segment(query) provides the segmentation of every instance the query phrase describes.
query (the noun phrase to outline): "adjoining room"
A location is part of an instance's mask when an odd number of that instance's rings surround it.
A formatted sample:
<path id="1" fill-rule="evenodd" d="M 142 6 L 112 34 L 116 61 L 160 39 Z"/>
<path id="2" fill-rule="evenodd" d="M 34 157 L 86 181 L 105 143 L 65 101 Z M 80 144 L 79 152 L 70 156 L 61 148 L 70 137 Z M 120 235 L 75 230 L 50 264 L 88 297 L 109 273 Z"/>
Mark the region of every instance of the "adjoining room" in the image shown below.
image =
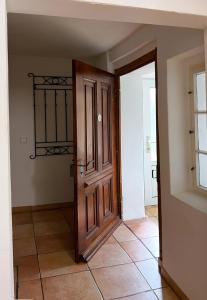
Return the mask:
<path id="1" fill-rule="evenodd" d="M 122 215 L 123 219 L 127 225 L 141 240 L 141 242 L 145 244 L 155 257 L 159 257 L 159 241 L 158 218 L 158 202 L 159 200 L 157 178 L 157 150 L 157 134 L 158 130 L 156 121 L 157 117 L 156 78 L 155 62 L 150 62 L 141 67 L 136 69 L 136 64 L 135 62 L 134 70 L 125 74 L 120 76 L 120 107 L 121 163 L 121 176 L 122 198 Z"/>

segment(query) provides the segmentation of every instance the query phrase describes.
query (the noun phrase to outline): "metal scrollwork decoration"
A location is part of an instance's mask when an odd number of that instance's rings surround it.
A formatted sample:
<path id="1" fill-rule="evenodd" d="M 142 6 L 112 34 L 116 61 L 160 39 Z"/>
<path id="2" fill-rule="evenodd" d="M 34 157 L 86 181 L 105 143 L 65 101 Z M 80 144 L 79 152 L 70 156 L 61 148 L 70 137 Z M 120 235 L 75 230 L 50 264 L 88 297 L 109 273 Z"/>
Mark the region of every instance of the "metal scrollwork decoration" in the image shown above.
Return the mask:
<path id="1" fill-rule="evenodd" d="M 34 119 L 34 154 L 30 155 L 30 159 L 34 159 L 40 156 L 45 156 L 60 155 L 73 154 L 73 150 L 74 146 L 70 128 L 71 122 L 69 118 L 69 113 L 72 108 L 72 77 L 60 76 L 45 76 L 35 75 L 32 73 L 28 73 L 28 77 L 32 78 L 33 93 Z"/>

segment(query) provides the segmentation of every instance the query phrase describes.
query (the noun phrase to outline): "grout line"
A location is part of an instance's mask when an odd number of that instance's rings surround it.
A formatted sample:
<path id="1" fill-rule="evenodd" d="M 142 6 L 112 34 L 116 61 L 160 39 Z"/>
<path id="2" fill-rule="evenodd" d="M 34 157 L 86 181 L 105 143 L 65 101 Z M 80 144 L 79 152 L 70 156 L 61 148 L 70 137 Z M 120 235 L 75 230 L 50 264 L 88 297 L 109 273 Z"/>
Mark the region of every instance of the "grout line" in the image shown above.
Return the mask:
<path id="1" fill-rule="evenodd" d="M 140 238 L 136 235 L 135 234 L 131 228 L 126 224 L 125 225 L 136 237 L 142 244 L 151 254 L 153 257 L 153 258 L 157 260 L 157 256 L 156 258 L 155 256 L 150 249 L 149 250 L 143 242 L 141 238 Z M 147 238 L 160 237 L 158 236 L 151 236 L 153 237 L 149 237 Z"/>
<path id="2" fill-rule="evenodd" d="M 119 266 L 127 265 L 131 264 L 135 264 L 136 266 L 136 262 L 132 262 L 134 261 L 131 262 L 122 264 L 113 265 L 105 266 L 94 268 L 90 268 L 88 264 L 86 265 L 88 265 L 88 269 L 84 270 L 78 271 L 69 272 L 60 274 L 54 275 L 49 276 L 41 277 L 42 279 L 47 278 L 56 277 L 64 275 L 68 275 L 71 274 L 71 275 L 75 273 L 80 273 L 88 271 L 92 271 L 102 269 L 111 268 Z M 151 260 L 149 259 L 145 260 L 142 260 L 142 262 L 144 261 Z M 30 281 L 29 279 L 28 281 Z"/>
<path id="3" fill-rule="evenodd" d="M 155 259 L 157 263 L 157 259 L 153 254 L 145 245 L 140 238 L 136 236 L 132 229 L 129 227 L 124 223 L 124 224 L 136 238 L 136 239 L 140 241 L 145 248 L 146 249 L 150 252 L 153 257 L 149 259 L 137 261 L 135 262 L 134 260 L 133 262 L 135 266 L 141 274 L 148 284 L 151 290 L 153 291 L 153 290 L 147 279 L 136 264 L 136 262 L 145 261 Z M 115 235 L 114 237 L 117 242 L 122 248 L 125 252 L 126 252 L 124 248 L 122 247 L 120 243 L 116 238 Z M 155 295 L 156 297 L 158 296 L 156 295 Z"/>
<path id="4" fill-rule="evenodd" d="M 126 251 L 121 244 L 122 243 L 127 242 L 131 242 L 129 241 L 119 242 L 115 237 L 114 235 L 114 237 L 115 239 L 120 246 L 123 250 L 128 256 L 131 260 L 133 263 L 140 262 L 140 261 L 144 261 L 152 259 L 152 258 L 137 260 L 138 261 L 134 261 L 131 257 Z M 139 239 L 135 236 L 138 241 Z M 130 241 L 134 241 L 136 240 L 132 240 Z M 149 252 L 151 253 L 150 250 Z M 146 246 L 145 247 L 146 249 Z M 154 259 L 154 256 L 153 257 Z"/>
<path id="5" fill-rule="evenodd" d="M 117 300 L 130 297 L 138 295 L 143 294 L 150 292 L 153 292 L 153 290 L 149 289 L 151 290 L 147 290 L 133 294 L 132 294 L 125 296 L 118 297 L 109 299 L 110 300 Z"/>
<path id="6" fill-rule="evenodd" d="M 41 277 L 41 279 L 53 278 L 61 276 L 71 275 L 79 273 L 88 272 L 91 270 L 87 269 L 85 270 L 72 272 L 66 273 L 64 273 L 56 275 L 49 276 Z"/>
<path id="7" fill-rule="evenodd" d="M 151 252 L 150 253 L 153 257 L 154 258 L 157 260 L 157 259 L 154 255 L 146 246 L 139 237 L 138 238 L 130 227 L 129 227 L 124 223 L 125 226 L 129 229 L 131 233 L 135 236 L 136 240 L 140 241 L 147 251 Z M 133 241 L 133 240 L 126 241 L 120 242 L 117 240 L 115 236 L 113 236 L 117 242 L 121 247 L 127 254 L 134 263 L 134 260 L 133 260 L 122 246 L 121 243 Z M 148 258 L 150 259 L 141 260 L 139 261 L 143 261 L 148 260 L 153 258 Z M 137 261 L 135 262 L 140 262 L 138 261 Z"/>
<path id="8" fill-rule="evenodd" d="M 122 299 L 126 297 L 137 295 L 145 292 L 149 292 L 150 291 L 154 293 L 152 294 L 155 294 L 148 281 L 147 280 L 140 270 L 138 268 L 136 264 L 121 245 L 119 241 L 114 237 L 116 236 L 113 236 L 113 233 L 112 235 L 116 241 L 119 245 L 132 261 L 129 263 L 119 264 L 117 265 L 107 266 L 91 269 L 88 264 L 88 266 L 91 273 L 95 281 L 96 282 L 95 278 L 92 273 L 93 270 L 108 268 L 112 268 L 117 266 L 128 265 L 133 263 L 138 271 L 140 272 L 143 278 L 147 283 L 149 287 L 149 290 L 144 291 L 139 293 L 133 294 L 132 294 L 125 296 L 117 298 L 113 298 L 109 300 L 111 300 Z M 146 261 L 147 260 L 154 259 L 152 258 L 144 260 L 140 260 L 142 261 Z M 138 239 L 137 236 L 136 237 L 135 235 L 136 239 Z M 157 299 L 157 296 L 155 295 L 156 297 Z M 100 291 L 99 287 L 98 288 Z"/>
<path id="9" fill-rule="evenodd" d="M 155 255 L 150 251 L 150 248 L 149 250 L 140 238 L 136 236 L 137 238 L 142 244 L 151 254 L 151 255 L 154 257 L 150 259 L 155 259 L 157 263 L 157 257 L 153 256 Z M 135 262 L 135 265 L 136 267 L 145 279 L 152 290 L 153 290 L 151 287 L 151 286 L 146 278 L 139 268 L 136 264 Z M 134 234 L 133 230 L 129 227 L 126 225 L 127 228 Z M 161 274 L 160 276 L 162 277 Z M 148 260 L 150 260 L 149 258 Z M 138 260 L 137 262 L 139 262 Z M 161 286 L 160 288 L 162 288 Z M 157 298 L 157 295 L 156 296 Z"/>
<path id="10" fill-rule="evenodd" d="M 144 278 L 150 287 L 152 291 L 159 289 L 163 289 L 164 288 L 169 286 L 167 285 L 168 286 L 163 286 L 156 288 L 153 289 L 150 284 L 147 278 L 146 277 L 136 264 L 135 265 L 136 267 Z M 165 279 L 160 275 L 161 281 L 161 285 L 162 283 L 162 279 Z M 159 271 L 158 272 L 159 274 Z"/>
<path id="11" fill-rule="evenodd" d="M 154 292 L 155 290 L 153 290 L 153 293 L 154 293 L 155 297 L 159 300 L 158 295 Z M 162 289 L 162 288 L 161 288 Z M 157 289 L 156 290 L 157 290 Z"/>
<path id="12" fill-rule="evenodd" d="M 32 216 L 32 223 L 33 221 L 32 226 L 33 224 L 34 237 L 35 245 L 37 254 L 38 268 L 39 268 L 40 280 L 41 287 L 43 300 L 45 299 L 44 295 L 43 286 L 41 274 L 39 259 L 39 254 L 37 248 L 36 238 L 34 224 L 33 213 Z"/>
<path id="13" fill-rule="evenodd" d="M 87 263 L 90 273 L 93 278 L 98 290 L 99 290 L 100 293 L 103 299 L 104 299 L 104 297 L 101 290 L 98 285 L 96 280 L 95 277 L 92 272 L 93 270 L 89 267 L 88 263 Z"/>
<path id="14" fill-rule="evenodd" d="M 105 266 L 94 268 L 90 268 L 89 266 L 89 270 L 93 271 L 94 270 L 104 269 L 107 268 L 111 268 L 119 266 L 128 265 L 133 263 L 133 261 L 130 262 L 121 264 L 120 264 Z"/>
<path id="15" fill-rule="evenodd" d="M 121 263 L 113 265 L 104 266 L 93 268 L 89 267 L 89 264 L 88 266 L 90 270 L 94 270 L 99 269 L 107 268 L 119 266 L 126 265 L 134 263 L 136 266 L 136 262 L 141 262 L 151 260 L 155 258 L 154 255 L 152 258 L 144 259 L 136 261 L 133 260 L 123 247 L 122 248 L 121 242 L 118 241 L 115 236 L 114 237 L 112 233 L 112 237 L 113 236 L 117 243 L 125 253 L 131 260 L 131 262 L 125 263 Z M 138 239 L 139 241 L 139 238 L 133 233 L 137 241 Z M 146 247 L 143 243 L 142 243 L 147 250 L 151 253 Z M 113 244 L 117 244 L 115 243 L 110 243 Z M 128 242 L 130 241 L 126 241 L 124 242 Z M 131 240 L 134 241 L 136 240 Z"/>
<path id="16" fill-rule="evenodd" d="M 62 249 L 57 249 L 52 251 L 48 250 L 47 252 L 38 252 L 38 255 L 42 255 L 40 256 L 54 253 L 61 252 L 73 252 L 74 250 L 74 248 L 69 248 L 71 249 L 67 248 L 68 249 L 64 248 L 60 248 Z"/>
<path id="17" fill-rule="evenodd" d="M 142 262 L 154 259 L 152 258 L 148 258 L 150 259 L 146 259 L 138 261 L 133 261 L 133 260 L 130 262 L 116 264 L 105 266 L 90 268 L 92 270 L 102 269 L 112 267 L 127 265 L 134 263 Z"/>
<path id="18" fill-rule="evenodd" d="M 136 264 L 135 265 L 136 267 L 140 273 L 147 283 L 152 291 L 153 291 L 153 290 L 149 282 L 145 276 L 144 275 Z"/>
<path id="19" fill-rule="evenodd" d="M 130 256 L 126 251 L 121 245 L 119 241 L 117 240 L 113 234 L 112 235 L 118 244 L 121 248 L 126 254 L 129 258 L 130 260 L 131 258 L 131 262 L 133 262 L 132 258 Z"/>

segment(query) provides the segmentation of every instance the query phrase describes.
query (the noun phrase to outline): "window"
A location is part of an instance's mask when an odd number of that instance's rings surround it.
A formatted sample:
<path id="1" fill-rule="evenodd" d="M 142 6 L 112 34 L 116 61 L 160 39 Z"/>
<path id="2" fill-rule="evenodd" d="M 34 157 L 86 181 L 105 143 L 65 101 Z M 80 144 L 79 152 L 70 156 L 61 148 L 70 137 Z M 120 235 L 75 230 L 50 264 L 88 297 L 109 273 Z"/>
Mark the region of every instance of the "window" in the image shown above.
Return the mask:
<path id="1" fill-rule="evenodd" d="M 207 108 L 206 85 L 206 75 L 204 71 L 203 72 L 195 73 L 194 76 L 194 113 L 195 135 L 195 153 L 196 179 L 196 184 L 199 188 L 207 190 Z"/>

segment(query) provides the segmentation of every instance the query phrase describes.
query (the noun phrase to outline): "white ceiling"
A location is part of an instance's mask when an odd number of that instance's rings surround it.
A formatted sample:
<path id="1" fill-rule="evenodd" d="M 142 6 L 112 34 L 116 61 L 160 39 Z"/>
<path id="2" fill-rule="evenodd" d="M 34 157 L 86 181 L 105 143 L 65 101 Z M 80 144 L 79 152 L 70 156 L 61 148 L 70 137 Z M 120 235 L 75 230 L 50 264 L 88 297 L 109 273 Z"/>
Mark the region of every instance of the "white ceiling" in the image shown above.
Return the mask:
<path id="1" fill-rule="evenodd" d="M 9 53 L 15 54 L 34 55 L 46 56 L 65 57 L 75 58 L 86 57 L 97 55 L 105 51 L 110 49 L 131 34 L 141 26 L 139 24 L 104 21 L 88 20 L 67 18 L 46 16 L 21 14 L 16 14 L 10 13 L 8 16 L 8 31 Z"/>
<path id="2" fill-rule="evenodd" d="M 19 13 L 40 15 L 66 17 L 83 19 L 98 20 L 103 20 L 144 24 L 169 26 L 184 27 L 203 29 L 207 27 L 207 17 L 206 19 L 207 9 L 206 0 L 175 0 L 173 1 L 159 0 L 99 0 L 32 0 L 7 0 L 7 11 L 11 13 Z"/>

